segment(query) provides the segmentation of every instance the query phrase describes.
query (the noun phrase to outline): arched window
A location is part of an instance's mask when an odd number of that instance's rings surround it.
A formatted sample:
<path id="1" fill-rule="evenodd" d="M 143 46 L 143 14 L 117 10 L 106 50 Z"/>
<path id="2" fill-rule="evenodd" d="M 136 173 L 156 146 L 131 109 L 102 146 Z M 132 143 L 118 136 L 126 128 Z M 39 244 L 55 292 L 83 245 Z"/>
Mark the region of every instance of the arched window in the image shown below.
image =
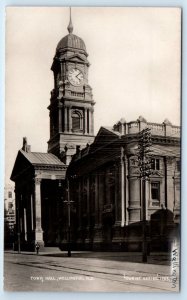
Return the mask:
<path id="1" fill-rule="evenodd" d="M 72 114 L 72 130 L 75 131 L 80 131 L 82 128 L 82 117 L 80 112 L 78 111 L 74 111 Z"/>

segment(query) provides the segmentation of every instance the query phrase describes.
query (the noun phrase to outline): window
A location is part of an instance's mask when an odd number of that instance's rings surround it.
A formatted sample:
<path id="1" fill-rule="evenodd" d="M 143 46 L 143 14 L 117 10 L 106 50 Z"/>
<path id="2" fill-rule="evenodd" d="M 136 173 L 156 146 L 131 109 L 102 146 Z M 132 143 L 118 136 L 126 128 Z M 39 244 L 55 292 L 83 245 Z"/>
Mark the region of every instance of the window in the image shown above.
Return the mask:
<path id="1" fill-rule="evenodd" d="M 8 198 L 12 198 L 12 192 L 10 190 L 8 193 Z"/>
<path id="2" fill-rule="evenodd" d="M 81 121 L 81 117 L 80 113 L 76 112 L 73 112 L 72 115 L 72 130 L 74 131 L 78 131 L 82 129 L 81 126 L 82 128 L 81 124 L 82 126 Z"/>
<path id="3" fill-rule="evenodd" d="M 181 165 L 180 160 L 177 160 L 176 163 L 176 167 L 178 172 L 182 171 L 181 170 Z"/>
<path id="4" fill-rule="evenodd" d="M 151 185 L 151 205 L 154 206 L 160 206 L 160 182 L 152 182 Z"/>
<path id="5" fill-rule="evenodd" d="M 13 206 L 12 202 L 8 202 L 8 209 L 11 209 Z"/>
<path id="6" fill-rule="evenodd" d="M 151 159 L 151 169 L 154 170 L 160 170 L 160 160 L 158 159 Z"/>

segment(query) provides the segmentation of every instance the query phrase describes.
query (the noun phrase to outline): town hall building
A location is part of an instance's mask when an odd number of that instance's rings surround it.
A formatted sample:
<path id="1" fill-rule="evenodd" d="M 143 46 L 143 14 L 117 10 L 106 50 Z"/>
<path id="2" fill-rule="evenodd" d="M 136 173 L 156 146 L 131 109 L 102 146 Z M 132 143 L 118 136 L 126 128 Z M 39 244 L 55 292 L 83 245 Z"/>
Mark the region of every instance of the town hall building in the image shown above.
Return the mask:
<path id="1" fill-rule="evenodd" d="M 23 147 L 18 152 L 11 176 L 11 180 L 15 182 L 16 222 L 15 250 L 19 243 L 22 249 L 29 250 L 34 248 L 37 241 L 41 247 L 58 246 L 63 250 L 67 249 L 67 245 L 70 241 L 72 249 L 79 250 L 108 250 L 139 251 L 142 246 L 142 180 L 137 159 L 139 133 L 146 128 L 150 129 L 152 142 L 149 155 L 151 172 L 146 184 L 146 215 L 147 239 L 150 250 L 167 250 L 179 234 L 180 216 L 180 127 L 172 125 L 167 119 L 161 124 L 149 122 L 140 116 L 137 120 L 128 123 L 123 119 L 109 128 L 101 127 L 98 133 L 94 136 L 94 101 L 88 76 L 89 66 L 88 55 L 84 41 L 79 37 L 73 34 L 73 27 L 71 17 L 67 35 L 60 40 L 57 46 L 51 69 L 54 75 L 54 87 L 51 92 L 50 103 L 48 107 L 50 122 L 50 136 L 47 153 L 32 152 L 27 142 L 27 138 L 23 138 Z"/>

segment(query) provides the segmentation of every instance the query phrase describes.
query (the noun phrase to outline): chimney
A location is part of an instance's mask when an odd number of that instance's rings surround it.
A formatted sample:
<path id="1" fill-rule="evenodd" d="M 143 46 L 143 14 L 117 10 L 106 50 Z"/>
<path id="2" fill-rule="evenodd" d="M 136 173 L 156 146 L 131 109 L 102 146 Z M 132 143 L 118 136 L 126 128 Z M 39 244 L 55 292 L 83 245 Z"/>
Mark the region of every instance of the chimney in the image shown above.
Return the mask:
<path id="1" fill-rule="evenodd" d="M 23 143 L 22 150 L 29 153 L 30 151 L 31 153 L 31 146 L 27 144 L 27 137 L 23 137 Z"/>

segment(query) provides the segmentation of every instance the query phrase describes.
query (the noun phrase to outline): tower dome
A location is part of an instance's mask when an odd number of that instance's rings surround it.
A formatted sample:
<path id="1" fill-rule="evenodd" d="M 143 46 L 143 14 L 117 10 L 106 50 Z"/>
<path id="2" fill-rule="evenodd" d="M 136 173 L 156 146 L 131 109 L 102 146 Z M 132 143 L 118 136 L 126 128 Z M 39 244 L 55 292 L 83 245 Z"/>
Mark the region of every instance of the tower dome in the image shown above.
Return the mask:
<path id="1" fill-rule="evenodd" d="M 59 51 L 66 48 L 72 48 L 82 50 L 86 52 L 86 47 L 84 41 L 79 37 L 71 33 L 69 33 L 69 34 L 62 38 L 59 42 L 57 46 L 56 51 Z"/>
<path id="2" fill-rule="evenodd" d="M 59 42 L 56 49 L 56 52 L 59 52 L 63 50 L 64 49 L 71 48 L 79 50 L 84 50 L 82 51 L 86 52 L 86 47 L 84 42 L 81 38 L 77 36 L 72 33 L 73 31 L 73 26 L 71 18 L 71 9 L 70 11 L 70 21 L 68 27 L 67 27 L 69 34 L 62 38 Z"/>

